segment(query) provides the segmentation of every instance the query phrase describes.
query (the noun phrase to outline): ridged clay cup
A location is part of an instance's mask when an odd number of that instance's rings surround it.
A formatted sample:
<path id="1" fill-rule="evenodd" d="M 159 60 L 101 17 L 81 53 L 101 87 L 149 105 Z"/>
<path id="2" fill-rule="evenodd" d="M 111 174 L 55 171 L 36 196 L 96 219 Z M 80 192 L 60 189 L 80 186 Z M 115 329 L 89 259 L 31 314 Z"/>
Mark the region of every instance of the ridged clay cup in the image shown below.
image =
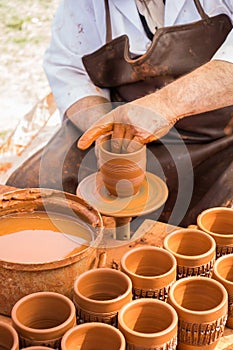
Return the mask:
<path id="1" fill-rule="evenodd" d="M 163 242 L 164 248 L 172 254 L 173 254 L 176 260 L 177 264 L 177 279 L 185 277 L 194 276 L 198 276 L 211 277 L 216 256 L 216 244 L 214 240 L 211 236 L 204 232 L 199 230 L 191 229 L 181 229 L 168 234 L 165 238 Z"/>
<path id="2" fill-rule="evenodd" d="M 16 331 L 11 325 L 4 322 L 0 322 L 0 350 L 19 350 L 19 342 L 18 335 Z"/>
<path id="3" fill-rule="evenodd" d="M 215 349 L 219 340 L 223 334 L 227 317 L 228 303 L 226 289 L 217 281 L 210 278 L 193 276 L 180 279 L 171 287 L 168 298 L 168 303 L 176 310 L 179 319 L 178 336 L 178 345 L 177 349 L 182 350 L 210 350 Z"/>
<path id="4" fill-rule="evenodd" d="M 99 350 L 97 349 L 106 350 L 125 350 L 125 339 L 122 333 L 116 328 L 110 325 L 102 323 L 96 322 L 90 322 L 79 325 L 73 328 L 66 332 L 62 339 L 61 346 L 61 350 L 94 350 L 92 349 Z"/>
<path id="5" fill-rule="evenodd" d="M 142 298 L 133 301 L 124 306 L 120 311 L 118 317 L 119 330 L 124 334 L 126 341 L 128 350 L 139 350 L 154 349 L 158 350 L 169 349 L 173 350 L 176 349 L 177 341 L 177 329 L 178 319 L 177 314 L 173 307 L 162 301 L 155 299 L 150 299 Z"/>
<path id="6" fill-rule="evenodd" d="M 130 279 L 127 275 L 120 271 L 109 268 L 100 268 L 87 271 L 81 274 L 74 283 L 74 294 L 73 298 L 77 313 L 77 324 L 94 321 L 101 322 L 117 326 L 117 315 L 122 306 L 123 306 L 132 300 L 132 284 Z"/>
<path id="7" fill-rule="evenodd" d="M 158 247 L 149 246 L 143 247 L 132 248 L 121 257 L 121 270 L 130 277 L 133 287 L 133 299 L 142 298 L 154 298 L 166 301 L 169 289 L 176 279 L 176 261 L 172 254 L 164 249 Z"/>
<path id="8" fill-rule="evenodd" d="M 233 329 L 233 254 L 229 254 L 221 257 L 215 262 L 213 273 L 213 278 L 218 281 L 226 288 L 228 295 L 228 316 L 226 326 L 232 329 Z"/>
<path id="9" fill-rule="evenodd" d="M 205 210 L 197 216 L 197 227 L 212 236 L 216 242 L 216 250 L 217 258 L 223 255 L 233 253 L 233 208 L 219 207 L 214 207 Z"/>
<path id="10" fill-rule="evenodd" d="M 145 177 L 146 167 L 146 145 L 137 150 L 131 153 L 115 153 L 111 151 L 111 140 L 106 140 L 99 143 L 97 149 L 97 153 L 98 165 L 102 178 L 104 184 L 110 195 L 118 197 L 129 197 L 138 193 L 143 182 Z"/>
<path id="11" fill-rule="evenodd" d="M 56 348 L 60 346 L 61 338 L 67 330 L 76 325 L 76 313 L 75 306 L 71 300 L 67 297 L 58 293 L 50 292 L 36 292 L 28 295 L 20 299 L 13 307 L 11 315 L 13 325 L 19 335 L 20 343 L 21 347 L 38 346 L 43 346 Z"/>

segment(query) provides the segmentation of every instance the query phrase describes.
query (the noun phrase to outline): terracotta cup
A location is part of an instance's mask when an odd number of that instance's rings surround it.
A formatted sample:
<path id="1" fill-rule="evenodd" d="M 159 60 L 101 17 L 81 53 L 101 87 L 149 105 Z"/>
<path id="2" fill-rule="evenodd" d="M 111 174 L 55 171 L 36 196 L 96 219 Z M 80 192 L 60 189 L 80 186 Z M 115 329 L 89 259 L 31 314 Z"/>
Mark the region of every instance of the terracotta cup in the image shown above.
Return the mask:
<path id="1" fill-rule="evenodd" d="M 128 197 L 136 194 L 140 189 L 145 177 L 146 167 L 146 146 L 141 147 L 140 149 L 134 152 L 130 153 L 113 153 L 111 150 L 111 140 L 106 140 L 99 143 L 97 149 L 98 167 L 99 167 L 103 182 L 106 188 L 111 195 L 118 197 Z"/>
<path id="2" fill-rule="evenodd" d="M 215 260 L 216 254 L 216 245 L 214 240 L 211 236 L 206 233 L 199 230 L 191 229 L 181 229 L 168 234 L 165 238 L 163 243 L 165 249 L 169 251 L 176 258 L 177 264 L 177 279 L 190 276 L 198 276 L 211 277 Z"/>
<path id="3" fill-rule="evenodd" d="M 67 330 L 76 325 L 76 313 L 75 306 L 71 300 L 67 297 L 58 293 L 50 292 L 38 292 L 36 293 L 30 294 L 20 299 L 14 306 L 11 313 L 12 323 L 19 335 L 21 347 L 38 346 L 43 346 L 55 348 L 59 347 L 62 337 Z"/>
<path id="4" fill-rule="evenodd" d="M 7 324 L 4 322 L 0 322 L 0 350 L 18 350 L 19 348 L 19 341 L 18 336 L 16 331 L 11 325 Z"/>
<path id="5" fill-rule="evenodd" d="M 217 258 L 223 255 L 233 253 L 233 208 L 217 207 L 213 207 L 215 208 L 210 208 L 204 211 L 198 215 L 197 220 L 197 225 L 199 229 L 210 234 L 214 238 L 216 242 Z"/>
<path id="6" fill-rule="evenodd" d="M 132 284 L 130 278 L 121 271 L 108 268 L 100 268 L 87 271 L 81 274 L 74 283 L 74 294 L 73 298 L 77 311 L 77 324 L 94 321 L 101 322 L 117 326 L 117 315 L 122 306 L 126 304 L 132 300 Z"/>
<path id="7" fill-rule="evenodd" d="M 124 306 L 120 311 L 118 317 L 119 330 L 124 334 L 126 341 L 128 350 L 154 349 L 158 350 L 169 349 L 176 349 L 177 341 L 177 329 L 178 319 L 176 311 L 171 306 L 164 302 L 156 299 L 148 299 L 142 298 L 131 302 Z"/>
<path id="8" fill-rule="evenodd" d="M 202 349 L 209 350 L 215 349 L 218 341 L 223 334 L 227 316 L 228 305 L 226 289 L 217 281 L 210 278 L 194 276 L 180 279 L 171 287 L 168 298 L 168 302 L 177 312 L 179 320 L 178 335 L 178 350 L 198 350 Z"/>
<path id="9" fill-rule="evenodd" d="M 169 289 L 176 279 L 176 261 L 172 254 L 164 249 L 158 247 L 149 246 L 145 247 L 138 247 L 130 250 L 122 256 L 121 263 L 121 270 L 130 277 L 133 287 L 133 299 L 142 298 L 154 298 L 166 301 Z"/>
<path id="10" fill-rule="evenodd" d="M 229 254 L 219 258 L 215 263 L 213 273 L 213 278 L 218 281 L 226 288 L 228 295 L 228 313 L 227 324 L 226 324 L 229 328 L 233 329 L 233 254 Z"/>
<path id="11" fill-rule="evenodd" d="M 65 333 L 62 339 L 61 346 L 61 350 L 97 350 L 125 350 L 125 339 L 122 333 L 116 328 L 110 325 L 102 323 L 96 322 L 90 322 L 74 327 Z"/>

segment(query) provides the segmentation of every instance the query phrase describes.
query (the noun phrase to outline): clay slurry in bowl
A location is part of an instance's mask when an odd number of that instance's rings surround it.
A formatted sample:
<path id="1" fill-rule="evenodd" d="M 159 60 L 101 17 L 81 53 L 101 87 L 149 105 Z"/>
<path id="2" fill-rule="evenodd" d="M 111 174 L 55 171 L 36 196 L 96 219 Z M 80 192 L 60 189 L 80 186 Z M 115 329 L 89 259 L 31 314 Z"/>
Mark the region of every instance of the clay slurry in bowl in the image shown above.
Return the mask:
<path id="1" fill-rule="evenodd" d="M 40 212 L 30 213 L 19 213 L 5 216 L 0 218 L 0 260 L 8 261 L 16 263 L 42 263 L 52 261 L 56 261 L 80 252 L 92 243 L 94 239 L 94 233 L 88 225 L 84 223 L 79 219 L 71 219 L 67 216 L 60 214 Z"/>

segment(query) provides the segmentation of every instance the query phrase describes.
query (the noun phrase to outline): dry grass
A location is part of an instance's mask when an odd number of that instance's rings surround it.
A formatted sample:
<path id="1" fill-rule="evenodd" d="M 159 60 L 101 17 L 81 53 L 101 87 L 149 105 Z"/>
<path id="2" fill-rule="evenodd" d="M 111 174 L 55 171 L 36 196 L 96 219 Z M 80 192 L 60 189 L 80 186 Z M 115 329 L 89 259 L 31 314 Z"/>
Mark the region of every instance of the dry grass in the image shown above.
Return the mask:
<path id="1" fill-rule="evenodd" d="M 0 5 L 0 50 L 1 54 L 0 69 L 0 104 L 1 108 L 0 117 L 0 132 L 4 133 L 5 130 L 12 129 L 20 118 L 23 115 L 35 105 L 37 101 L 43 97 L 50 90 L 42 66 L 42 61 L 45 50 L 49 42 L 50 38 L 51 23 L 56 9 L 60 0 L 1 0 Z"/>

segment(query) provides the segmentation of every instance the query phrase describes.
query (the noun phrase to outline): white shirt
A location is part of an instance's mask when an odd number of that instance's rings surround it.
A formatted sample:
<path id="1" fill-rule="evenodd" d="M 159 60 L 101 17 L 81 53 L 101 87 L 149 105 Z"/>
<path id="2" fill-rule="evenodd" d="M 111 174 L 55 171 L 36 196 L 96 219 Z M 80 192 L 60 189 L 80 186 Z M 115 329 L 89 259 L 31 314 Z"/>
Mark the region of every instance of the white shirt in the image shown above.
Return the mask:
<path id="1" fill-rule="evenodd" d="M 69 107 L 78 100 L 84 97 L 92 95 L 97 95 L 109 98 L 109 93 L 108 89 L 102 89 L 95 86 L 90 80 L 82 63 L 82 56 L 96 50 L 105 44 L 106 31 L 105 16 L 105 9 L 104 0 L 61 0 L 61 1 L 53 22 L 51 43 L 45 54 L 44 61 L 44 68 L 46 73 L 59 110 L 62 116 Z M 109 0 L 109 4 L 111 16 L 112 33 L 113 39 L 126 33 L 129 37 L 130 51 L 137 55 L 144 54 L 147 50 L 151 43 L 144 31 L 134 0 Z M 164 26 L 188 23 L 199 20 L 200 16 L 194 4 L 194 0 L 166 0 L 164 20 Z M 200 0 L 204 9 L 209 16 L 213 16 L 220 13 L 225 13 L 233 20 L 233 0 Z M 213 57 L 213 59 L 225 60 L 233 63 L 233 29 L 223 44 Z"/>

